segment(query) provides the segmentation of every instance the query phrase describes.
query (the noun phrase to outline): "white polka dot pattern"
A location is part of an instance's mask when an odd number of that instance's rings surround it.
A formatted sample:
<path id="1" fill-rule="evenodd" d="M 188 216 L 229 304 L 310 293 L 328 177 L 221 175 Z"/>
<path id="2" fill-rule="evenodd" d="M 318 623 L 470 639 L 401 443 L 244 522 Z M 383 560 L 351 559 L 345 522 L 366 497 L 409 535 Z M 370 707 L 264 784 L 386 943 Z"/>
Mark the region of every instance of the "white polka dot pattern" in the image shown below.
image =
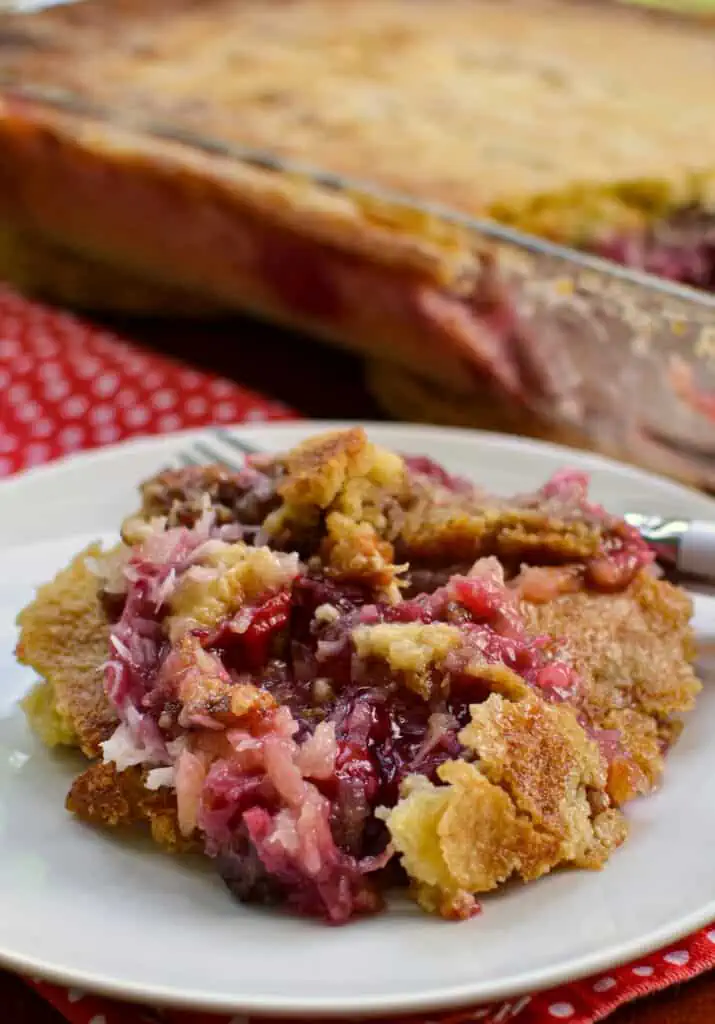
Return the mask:
<path id="1" fill-rule="evenodd" d="M 687 964 L 690 958 L 689 953 L 685 950 L 680 949 L 665 954 L 664 958 L 665 962 L 677 966 L 683 966 Z"/>
<path id="2" fill-rule="evenodd" d="M 32 304 L 0 286 L 0 477 L 77 450 L 109 444 L 137 435 L 168 432 L 193 426 L 290 418 L 289 410 L 249 392 L 229 380 L 206 375 L 136 347 L 107 332 L 90 327 L 73 318 Z"/>
<path id="3" fill-rule="evenodd" d="M 593 991 L 597 993 L 604 993 L 614 988 L 618 984 L 615 978 L 608 976 L 596 981 L 593 985 Z"/>
<path id="4" fill-rule="evenodd" d="M 549 1010 L 550 1017 L 560 1020 L 566 1020 L 574 1017 L 574 1008 L 570 1003 L 564 1002 L 558 1002 L 550 1005 Z"/>

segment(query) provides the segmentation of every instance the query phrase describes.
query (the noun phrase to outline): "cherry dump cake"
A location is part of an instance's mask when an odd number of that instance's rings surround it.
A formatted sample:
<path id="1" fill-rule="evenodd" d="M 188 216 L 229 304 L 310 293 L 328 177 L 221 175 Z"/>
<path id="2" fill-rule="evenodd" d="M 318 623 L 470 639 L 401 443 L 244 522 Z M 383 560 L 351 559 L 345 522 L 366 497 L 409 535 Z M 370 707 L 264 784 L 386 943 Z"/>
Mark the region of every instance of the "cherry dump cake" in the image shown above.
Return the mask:
<path id="1" fill-rule="evenodd" d="M 402 457 L 375 446 L 358 428 L 314 437 L 284 455 L 256 456 L 237 474 L 215 466 L 165 472 L 143 485 L 141 510 L 122 525 L 122 542 L 110 552 L 92 546 L 43 588 L 19 617 L 18 657 L 43 677 L 24 702 L 27 715 L 45 742 L 77 745 L 92 762 L 71 787 L 66 806 L 81 819 L 110 827 L 147 823 L 156 842 L 172 851 L 199 849 L 211 858 L 228 888 L 242 901 L 278 905 L 337 924 L 380 909 L 387 889 L 403 886 L 425 910 L 461 919 L 478 911 L 478 897 L 514 877 L 529 882 L 560 866 L 599 868 L 627 836 L 623 805 L 659 784 L 665 755 L 700 687 L 691 667 L 690 599 L 655 575 L 648 546 L 623 522 L 589 501 L 583 475 L 560 472 L 536 492 L 497 499 L 424 458 Z"/>

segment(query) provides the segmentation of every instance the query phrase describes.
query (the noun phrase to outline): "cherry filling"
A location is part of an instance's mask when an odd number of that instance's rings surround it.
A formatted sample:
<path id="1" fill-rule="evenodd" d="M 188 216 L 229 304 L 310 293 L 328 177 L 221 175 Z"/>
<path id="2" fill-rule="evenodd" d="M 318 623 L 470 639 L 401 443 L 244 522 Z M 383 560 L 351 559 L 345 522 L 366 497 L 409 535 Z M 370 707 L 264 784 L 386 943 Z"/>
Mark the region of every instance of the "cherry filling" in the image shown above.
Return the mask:
<path id="1" fill-rule="evenodd" d="M 519 613 L 516 592 L 505 585 L 495 560 L 481 561 L 469 575 L 452 574 L 395 605 L 377 601 L 369 587 L 325 577 L 319 570 L 299 575 L 210 629 L 194 629 L 172 648 L 163 626 L 172 587 L 213 529 L 200 520 L 190 528 L 179 527 L 156 536 L 133 557 L 126 571 L 129 586 L 111 633 L 112 654 L 106 672 L 107 689 L 124 723 L 149 765 L 174 765 L 180 826 L 189 832 L 197 828 L 228 887 L 242 901 L 277 902 L 336 923 L 380 908 L 380 880 L 391 857 L 387 830 L 375 809 L 395 806 L 405 778 L 418 773 L 438 785 L 437 768 L 447 760 L 475 756 L 460 743 L 459 733 L 470 720 L 470 706 L 485 701 L 494 690 L 493 669 L 506 674 L 504 685 L 532 688 L 548 701 L 579 703 L 579 681 L 571 669 L 548 652 L 548 638 L 530 636 Z M 650 556 L 638 534 L 587 502 L 583 479 L 567 473 L 557 477 L 535 497 L 558 513 L 568 510 L 603 524 L 601 552 L 578 571 L 588 584 L 606 591 L 623 588 Z M 359 654 L 355 631 L 399 626 L 445 624 L 454 643 L 446 654 L 427 659 L 418 679 L 369 646 Z M 456 492 L 470 486 L 426 459 L 409 459 L 411 469 Z M 253 700 L 258 688 L 260 699 L 253 711 L 233 710 L 232 695 L 247 692 Z M 200 687 L 188 718 L 181 718 L 188 676 Z M 596 737 L 610 760 L 620 755 L 617 735 Z M 553 581 L 531 580 L 531 586 L 551 586 Z"/>
<path id="2" fill-rule="evenodd" d="M 229 888 L 242 900 L 285 903 L 299 911 L 338 923 L 357 913 L 379 909 L 375 880 L 389 858 L 387 829 L 374 814 L 375 808 L 395 806 L 403 779 L 417 772 L 438 783 L 437 769 L 445 760 L 472 755 L 462 747 L 457 734 L 470 719 L 469 706 L 487 699 L 492 686 L 468 665 L 471 658 L 509 667 L 551 701 L 572 698 L 577 683 L 567 666 L 547 661 L 541 641 L 527 636 L 502 587 L 488 578 L 454 578 L 448 587 L 396 606 L 363 603 L 366 596 L 357 589 L 314 577 L 299 577 L 290 591 L 291 616 L 275 615 L 275 595 L 251 615 L 261 626 L 261 654 L 280 646 L 285 656 L 254 667 L 257 679 L 290 711 L 291 737 L 257 736 L 253 742 L 263 746 L 252 763 L 220 760 L 211 766 L 204 785 L 200 821 L 206 844 Z M 432 697 L 411 693 L 398 674 L 381 662 L 357 659 L 350 635 L 358 625 L 447 622 L 462 629 L 465 648 L 449 669 L 434 669 Z M 320 728 L 330 732 L 329 766 L 305 764 L 304 753 Z M 233 654 L 222 636 L 219 649 L 226 664 L 232 664 Z M 328 605 L 336 614 L 316 618 L 315 611 Z M 274 742 L 282 752 L 277 760 L 271 752 Z M 292 779 L 287 789 L 281 771 Z M 290 803 L 299 799 L 300 812 Z"/>
<path id="3" fill-rule="evenodd" d="M 715 216 L 712 212 L 695 205 L 677 211 L 656 223 L 646 231 L 609 237 L 593 248 L 598 254 L 615 261 L 680 283 L 711 291 L 715 290 Z"/>
<path id="4" fill-rule="evenodd" d="M 405 464 L 410 472 L 424 477 L 434 483 L 444 487 L 456 493 L 471 493 L 474 489 L 473 483 L 464 477 L 448 473 L 442 466 L 426 456 L 413 456 L 405 455 L 404 460 Z"/>
<path id="5" fill-rule="evenodd" d="M 653 562 L 655 555 L 636 530 L 620 522 L 615 524 L 609 533 L 604 538 L 599 555 L 588 561 L 585 568 L 585 582 L 595 589 L 608 593 L 612 593 L 625 589 L 641 568 Z"/>
<path id="6" fill-rule="evenodd" d="M 202 635 L 203 646 L 217 652 L 228 669 L 238 671 L 258 671 L 266 665 L 272 653 L 279 653 L 276 642 L 281 638 L 288 624 L 291 611 L 291 595 L 289 591 L 282 591 L 269 596 L 258 605 L 247 610 L 237 630 L 235 621 L 229 620 L 216 630 Z"/>

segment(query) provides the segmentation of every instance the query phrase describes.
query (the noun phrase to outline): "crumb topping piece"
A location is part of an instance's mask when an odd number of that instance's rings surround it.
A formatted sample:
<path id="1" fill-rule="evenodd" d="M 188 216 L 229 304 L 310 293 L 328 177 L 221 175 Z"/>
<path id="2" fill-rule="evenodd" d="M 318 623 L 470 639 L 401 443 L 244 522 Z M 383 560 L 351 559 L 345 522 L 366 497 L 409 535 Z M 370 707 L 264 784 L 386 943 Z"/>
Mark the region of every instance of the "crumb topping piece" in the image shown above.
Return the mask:
<path id="1" fill-rule="evenodd" d="M 619 803 L 651 790 L 662 775 L 663 753 L 680 729 L 679 716 L 692 709 L 701 686 L 692 664 L 695 651 L 691 624 L 692 603 L 686 592 L 642 571 L 622 593 L 605 595 L 582 589 L 545 603 L 524 602 L 522 606 L 528 628 L 549 637 L 552 649 L 568 660 L 581 679 L 580 710 L 594 726 L 617 738 L 624 755 L 613 758 L 611 788 Z"/>
<path id="2" fill-rule="evenodd" d="M 30 666 L 44 679 L 26 700 L 25 709 L 31 720 L 37 722 L 38 731 L 54 744 L 78 745 L 87 756 L 96 756 L 101 742 L 110 734 L 116 723 L 115 711 L 107 701 L 103 688 L 102 667 L 107 658 L 110 626 L 98 592 L 98 579 L 88 564 L 88 559 L 100 557 L 100 545 L 92 545 L 76 557 L 56 578 L 39 589 L 33 602 L 17 616 L 20 636 L 16 651 L 19 662 Z"/>
<path id="3" fill-rule="evenodd" d="M 165 625 L 173 641 L 190 629 L 212 629 L 225 619 L 233 617 L 245 606 L 250 604 L 266 593 L 288 586 L 298 573 L 298 557 L 274 552 L 265 547 L 254 548 L 242 543 L 228 544 L 221 541 L 208 541 L 202 555 L 201 548 L 195 555 L 195 565 L 184 574 L 173 590 L 169 599 L 170 615 Z"/>
<path id="4" fill-rule="evenodd" d="M 406 494 L 408 476 L 403 458 L 370 442 L 363 428 L 355 428 L 347 431 L 331 432 L 308 439 L 291 452 L 285 459 L 286 475 L 277 487 L 283 504 L 266 518 L 264 525 L 265 532 L 283 547 L 287 537 L 295 537 L 300 541 L 308 531 L 331 513 L 338 513 L 358 524 L 367 523 L 383 536 L 388 532 L 391 507 L 400 496 Z"/>
<path id="5" fill-rule="evenodd" d="M 589 791 L 603 791 L 606 773 L 597 748 L 579 725 L 571 708 L 550 706 L 532 696 L 512 703 L 493 693 L 485 703 L 472 708 L 472 722 L 460 733 L 460 740 L 476 755 L 477 761 L 448 761 L 437 770 L 441 786 L 413 776 L 404 785 L 402 798 L 386 817 L 392 840 L 410 877 L 417 883 L 417 898 L 424 907 L 460 917 L 472 904 L 474 895 L 491 890 L 515 874 L 530 881 L 563 864 L 598 868 L 626 835 L 625 823 L 618 812 L 607 806 L 594 815 Z"/>
<path id="6" fill-rule="evenodd" d="M 370 626 L 359 626 L 351 633 L 357 655 L 364 659 L 380 659 L 386 662 L 392 671 L 401 675 L 406 686 L 420 696 L 427 699 L 432 695 L 434 680 L 430 673 L 431 669 L 442 664 L 449 653 L 463 645 L 463 636 L 460 628 L 444 623 L 382 623 Z"/>

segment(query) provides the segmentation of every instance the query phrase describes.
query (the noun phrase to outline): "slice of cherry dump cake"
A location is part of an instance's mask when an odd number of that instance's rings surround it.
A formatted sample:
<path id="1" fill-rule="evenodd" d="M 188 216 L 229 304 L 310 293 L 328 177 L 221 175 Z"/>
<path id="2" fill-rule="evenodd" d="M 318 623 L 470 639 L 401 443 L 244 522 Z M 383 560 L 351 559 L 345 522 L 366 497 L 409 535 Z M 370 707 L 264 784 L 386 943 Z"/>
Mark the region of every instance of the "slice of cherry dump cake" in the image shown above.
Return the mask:
<path id="1" fill-rule="evenodd" d="M 89 549 L 42 589 L 19 617 L 18 657 L 44 677 L 24 702 L 28 715 L 44 740 L 78 745 L 92 762 L 70 789 L 68 808 L 83 819 L 110 827 L 147 822 L 156 841 L 170 850 L 203 849 L 231 890 L 242 901 L 277 904 L 336 923 L 380 909 L 386 889 L 405 885 L 424 909 L 463 919 L 478 910 L 477 897 L 511 878 L 534 879 L 561 865 L 599 868 L 627 835 L 622 805 L 658 785 L 665 755 L 697 693 L 687 595 L 654 575 L 649 548 L 621 521 L 589 501 L 584 477 L 561 472 L 535 493 L 496 499 L 424 458 L 404 458 L 373 445 L 361 429 L 314 437 L 286 455 L 254 457 L 240 474 L 212 466 L 165 473 L 143 484 L 141 510 L 122 525 L 122 542 L 110 552 Z"/>

